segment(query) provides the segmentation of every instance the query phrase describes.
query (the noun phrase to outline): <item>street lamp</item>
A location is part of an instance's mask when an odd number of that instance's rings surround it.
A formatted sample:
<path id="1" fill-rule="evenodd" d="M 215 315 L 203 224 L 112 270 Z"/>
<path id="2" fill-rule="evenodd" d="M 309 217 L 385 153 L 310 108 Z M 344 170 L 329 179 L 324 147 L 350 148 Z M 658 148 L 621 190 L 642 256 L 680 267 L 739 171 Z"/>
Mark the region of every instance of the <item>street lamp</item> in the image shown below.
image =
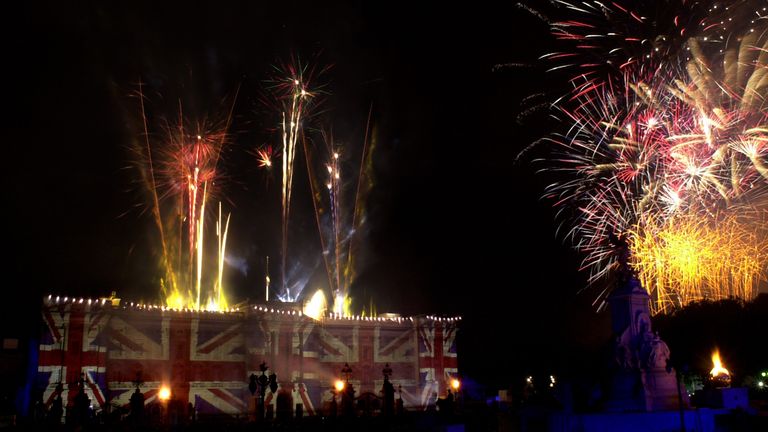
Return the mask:
<path id="1" fill-rule="evenodd" d="M 454 391 L 455 392 L 459 390 L 461 384 L 459 380 L 455 378 L 453 378 L 450 383 L 452 388 Z"/>
<path id="2" fill-rule="evenodd" d="M 337 392 L 340 392 L 344 390 L 345 385 L 344 381 L 340 380 L 336 380 L 334 384 L 334 386 Z"/>
<path id="3" fill-rule="evenodd" d="M 355 391 L 353 385 L 349 382 L 352 375 L 352 369 L 346 362 L 344 366 L 341 370 L 341 373 L 345 380 L 343 390 L 341 392 L 342 414 L 351 417 L 354 415 L 354 399 Z"/>
<path id="4" fill-rule="evenodd" d="M 338 413 L 338 408 L 337 395 L 343 399 L 343 393 L 346 386 L 344 381 L 340 379 L 336 379 L 334 382 L 332 387 L 330 391 L 332 395 L 332 399 L 330 403 L 329 413 L 330 417 L 336 417 Z"/>
<path id="5" fill-rule="evenodd" d="M 394 386 L 392 384 L 389 379 L 393 372 L 392 368 L 390 367 L 389 363 L 386 363 L 385 367 L 382 371 L 384 378 L 384 382 L 382 388 L 384 402 L 382 414 L 386 416 L 390 416 L 394 414 L 395 404 L 394 396 L 395 392 Z"/>
<path id="6" fill-rule="evenodd" d="M 171 392 L 169 388 L 164 385 L 159 389 L 158 394 L 158 398 L 160 401 L 161 423 L 164 424 L 170 421 L 169 416 L 169 401 L 171 397 Z"/>
<path id="7" fill-rule="evenodd" d="M 346 382 L 348 383 L 350 379 L 352 374 L 352 369 L 346 362 L 344 366 L 341 370 L 341 372 L 344 377 Z"/>
<path id="8" fill-rule="evenodd" d="M 385 365 L 385 367 L 382 371 L 385 381 L 389 380 L 393 372 L 393 371 L 388 362 Z"/>
<path id="9" fill-rule="evenodd" d="M 158 393 L 158 398 L 162 401 L 166 402 L 165 401 L 169 400 L 171 396 L 171 392 L 169 388 L 166 386 L 162 386 Z"/>

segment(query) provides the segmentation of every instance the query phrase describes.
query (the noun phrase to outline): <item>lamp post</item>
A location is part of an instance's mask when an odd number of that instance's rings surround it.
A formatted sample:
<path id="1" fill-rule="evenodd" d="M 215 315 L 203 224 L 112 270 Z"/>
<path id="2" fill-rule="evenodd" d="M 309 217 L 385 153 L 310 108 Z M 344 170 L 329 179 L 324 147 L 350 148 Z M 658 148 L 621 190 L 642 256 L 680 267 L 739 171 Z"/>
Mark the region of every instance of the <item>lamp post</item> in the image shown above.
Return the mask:
<path id="1" fill-rule="evenodd" d="M 336 417 L 338 413 L 338 404 L 336 399 L 337 395 L 341 396 L 343 391 L 345 387 L 345 382 L 339 379 L 334 382 L 334 385 L 331 390 L 332 398 L 330 405 L 330 409 L 329 416 L 332 417 Z"/>
<path id="2" fill-rule="evenodd" d="M 352 368 L 346 362 L 344 366 L 341 370 L 341 373 L 345 380 L 344 388 L 341 394 L 342 400 L 341 399 L 342 407 L 342 415 L 350 417 L 354 416 L 354 399 L 355 391 L 353 385 L 349 382 L 352 375 Z"/>
<path id="3" fill-rule="evenodd" d="M 352 370 L 348 363 L 345 363 L 344 367 L 341 369 L 341 373 L 344 378 L 346 383 L 348 384 L 352 374 Z"/>
<path id="4" fill-rule="evenodd" d="M 461 384 L 459 379 L 454 378 L 452 379 L 451 380 L 451 388 L 452 388 L 454 392 L 458 392 L 459 389 Z"/>
<path id="5" fill-rule="evenodd" d="M 163 385 L 159 390 L 157 395 L 160 402 L 161 416 L 161 424 L 173 423 L 170 418 L 170 400 L 172 395 L 169 387 Z"/>
<path id="6" fill-rule="evenodd" d="M 385 367 L 382 371 L 385 381 L 388 381 L 390 376 L 392 375 L 393 371 L 388 362 L 387 364 L 386 362 Z"/>
<path id="7" fill-rule="evenodd" d="M 682 395 L 681 380 L 681 365 L 675 365 L 670 357 L 669 359 L 668 357 L 666 369 L 669 374 L 674 367 L 678 399 L 678 404 L 680 420 L 680 430 L 683 432 L 687 431 L 685 424 L 685 408 Z M 682 369 L 687 370 L 687 365 L 682 365 Z"/>
<path id="8" fill-rule="evenodd" d="M 383 403 L 383 410 L 382 414 L 385 416 L 390 416 L 394 414 L 394 410 L 395 404 L 394 395 L 395 391 L 394 387 L 388 378 L 392 375 L 392 369 L 388 363 L 386 363 L 385 367 L 382 371 L 384 377 L 384 381 L 382 389 L 383 396 L 384 400 Z"/>

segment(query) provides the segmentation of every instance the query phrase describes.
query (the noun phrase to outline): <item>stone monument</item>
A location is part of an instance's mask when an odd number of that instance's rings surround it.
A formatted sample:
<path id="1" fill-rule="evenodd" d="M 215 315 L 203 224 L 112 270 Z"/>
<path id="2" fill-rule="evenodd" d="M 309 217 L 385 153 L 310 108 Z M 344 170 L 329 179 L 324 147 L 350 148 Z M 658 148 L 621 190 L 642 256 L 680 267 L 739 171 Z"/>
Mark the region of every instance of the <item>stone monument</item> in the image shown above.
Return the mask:
<path id="1" fill-rule="evenodd" d="M 629 249 L 625 240 L 613 238 L 612 242 L 616 245 L 619 265 L 617 285 L 608 299 L 611 312 L 612 330 L 614 337 L 613 347 L 614 361 L 609 393 L 604 409 L 613 412 L 674 410 L 680 409 L 680 404 L 687 408 L 688 404 L 687 392 L 678 389 L 678 383 L 675 371 L 669 364 L 670 352 L 668 347 L 658 334 L 652 331 L 649 305 L 650 297 L 642 287 L 629 265 Z"/>

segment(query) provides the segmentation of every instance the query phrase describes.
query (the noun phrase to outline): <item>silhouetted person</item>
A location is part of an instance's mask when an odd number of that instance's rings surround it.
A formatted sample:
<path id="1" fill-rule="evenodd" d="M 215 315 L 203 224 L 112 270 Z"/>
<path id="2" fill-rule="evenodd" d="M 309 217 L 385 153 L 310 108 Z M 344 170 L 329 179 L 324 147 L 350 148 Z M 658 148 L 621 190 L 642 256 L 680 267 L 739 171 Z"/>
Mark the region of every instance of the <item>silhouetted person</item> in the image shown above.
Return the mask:
<path id="1" fill-rule="evenodd" d="M 265 405 L 267 388 L 269 388 L 273 394 L 277 391 L 277 376 L 273 373 L 267 377 L 266 373 L 269 368 L 263 360 L 260 366 L 261 375 L 256 378 L 257 390 L 259 396 L 256 405 L 256 418 L 258 422 L 264 419 L 266 412 L 267 418 L 271 418 L 273 413 L 271 404 L 267 407 Z"/>
<path id="2" fill-rule="evenodd" d="M 441 404 L 436 392 L 433 392 L 431 396 L 427 401 L 425 408 L 425 412 L 426 411 L 434 412 L 437 407 L 438 409 Z"/>
<path id="3" fill-rule="evenodd" d="M 144 396 L 137 387 L 135 391 L 132 395 L 129 402 L 131 411 L 130 415 L 131 423 L 135 425 L 141 424 L 143 419 L 144 413 Z"/>
<path id="4" fill-rule="evenodd" d="M 257 382 L 258 377 L 254 374 L 251 374 L 249 378 L 249 385 L 248 387 L 250 392 L 252 396 L 255 396 L 256 392 L 258 389 L 258 380 Z"/>
<path id="5" fill-rule="evenodd" d="M 63 413 L 63 402 L 60 391 L 57 396 L 53 401 L 51 408 L 48 414 L 49 423 L 52 425 L 61 425 L 61 420 Z"/>
<path id="6" fill-rule="evenodd" d="M 350 418 L 355 416 L 355 410 L 354 406 L 355 392 L 353 385 L 348 382 L 342 392 L 342 399 L 341 403 L 342 409 L 342 415 Z"/>
<path id="7" fill-rule="evenodd" d="M 336 395 L 334 394 L 333 398 L 330 403 L 330 409 L 329 416 L 332 417 L 336 417 L 338 413 L 338 405 L 336 399 Z"/>
<path id="8" fill-rule="evenodd" d="M 394 414 L 395 397 L 395 391 L 394 387 L 386 376 L 382 387 L 383 399 L 383 403 L 382 414 L 385 416 L 390 416 Z"/>
<path id="9" fill-rule="evenodd" d="M 284 421 L 288 421 L 292 417 L 293 403 L 293 399 L 290 389 L 289 391 L 285 385 L 277 394 L 276 404 L 277 406 L 277 416 L 278 420 Z"/>
<path id="10" fill-rule="evenodd" d="M 42 398 L 42 394 L 39 392 L 37 392 L 33 409 L 33 420 L 35 424 L 44 424 L 47 414 L 45 405 Z"/>
<path id="11" fill-rule="evenodd" d="M 71 419 L 74 425 L 84 425 L 89 422 L 90 404 L 90 400 L 85 392 L 85 379 L 82 373 L 81 377 L 77 383 L 78 391 L 74 399 L 71 416 L 68 414 L 68 420 Z"/>
<path id="12" fill-rule="evenodd" d="M 447 416 L 453 415 L 454 400 L 454 396 L 450 389 L 448 389 L 445 399 L 441 400 L 442 404 L 439 408 L 441 413 Z"/>
<path id="13" fill-rule="evenodd" d="M 278 388 L 277 378 L 275 373 L 271 373 L 269 376 L 269 388 L 270 390 L 273 394 L 277 392 Z"/>

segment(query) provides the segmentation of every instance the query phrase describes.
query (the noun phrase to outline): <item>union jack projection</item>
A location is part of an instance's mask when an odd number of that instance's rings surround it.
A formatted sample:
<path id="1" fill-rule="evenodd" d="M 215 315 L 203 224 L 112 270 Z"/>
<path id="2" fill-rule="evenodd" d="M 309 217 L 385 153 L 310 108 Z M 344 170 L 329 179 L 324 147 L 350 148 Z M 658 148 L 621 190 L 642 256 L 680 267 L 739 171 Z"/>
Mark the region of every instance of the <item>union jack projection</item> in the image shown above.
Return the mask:
<path id="1" fill-rule="evenodd" d="M 289 400 L 295 412 L 299 410 L 305 415 L 322 414 L 332 399 L 331 387 L 346 364 L 352 369 L 350 381 L 359 394 L 379 394 L 383 384 L 383 368 L 392 368 L 391 380 L 407 408 L 423 409 L 446 391 L 449 381 L 457 375 L 456 320 L 430 317 L 408 318 L 328 318 L 316 321 L 301 314 L 298 310 L 257 307 L 250 307 L 244 312 L 223 313 L 178 311 L 142 306 L 114 306 L 108 302 L 48 298 L 43 307 L 43 333 L 39 349 L 38 388 L 49 406 L 60 392 L 65 407 L 70 407 L 81 381 L 94 408 L 126 407 L 136 387 L 143 393 L 146 405 L 156 403 L 162 387 L 170 390 L 171 398 L 194 408 L 198 414 L 220 414 L 245 415 L 254 411 L 254 399 L 248 389 L 249 375 L 260 374 L 259 367 L 263 361 L 279 377 L 276 393 L 267 392 L 265 403 L 276 411 L 278 399 Z"/>

